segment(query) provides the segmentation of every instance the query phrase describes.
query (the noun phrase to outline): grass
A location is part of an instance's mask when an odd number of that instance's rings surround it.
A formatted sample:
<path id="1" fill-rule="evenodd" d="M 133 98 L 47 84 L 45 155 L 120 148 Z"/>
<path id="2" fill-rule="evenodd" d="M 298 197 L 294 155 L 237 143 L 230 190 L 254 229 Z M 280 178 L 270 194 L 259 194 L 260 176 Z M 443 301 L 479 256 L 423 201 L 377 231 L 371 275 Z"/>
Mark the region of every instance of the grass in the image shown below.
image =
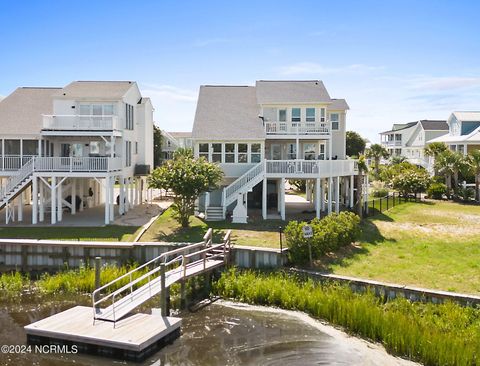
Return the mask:
<path id="1" fill-rule="evenodd" d="M 214 294 L 253 304 L 276 306 L 286 309 L 303 311 L 315 317 L 343 327 L 349 332 L 377 342 L 381 342 L 389 352 L 412 360 L 419 361 L 426 365 L 470 365 L 477 364 L 477 356 L 480 346 L 480 310 L 462 307 L 452 303 L 438 305 L 432 304 L 412 303 L 404 299 L 398 299 L 385 303 L 371 293 L 363 294 L 353 293 L 348 287 L 335 285 L 321 285 L 310 280 L 303 282 L 292 276 L 279 273 L 263 274 L 250 271 L 241 272 L 232 270 L 223 274 L 213 287 Z"/>
<path id="2" fill-rule="evenodd" d="M 480 207 L 450 202 L 432 201 L 421 203 L 406 203 L 364 221 L 363 225 L 363 234 L 357 244 L 323 259 L 320 269 L 335 273 L 421 287 L 476 294 L 480 294 L 480 226 Z"/>
<path id="3" fill-rule="evenodd" d="M 0 238 L 31 239 L 47 239 L 89 241 L 122 241 L 124 242 L 133 241 L 136 233 L 139 229 L 138 227 L 113 225 L 109 225 L 104 227 L 4 227 L 0 228 Z"/>
<path id="4" fill-rule="evenodd" d="M 223 221 L 219 222 L 209 222 L 207 223 L 200 219 L 192 216 L 189 228 L 182 228 L 175 220 L 172 216 L 173 210 L 170 208 L 162 214 L 142 236 L 140 240 L 145 242 L 152 241 L 181 242 L 197 242 L 201 241 L 208 228 L 213 228 L 214 232 L 214 241 L 217 242 L 221 241 L 227 230 L 232 229 L 232 234 L 233 242 L 238 245 L 244 245 L 279 248 L 279 237 L 278 228 L 280 225 L 284 226 L 285 222 L 278 220 L 271 220 L 265 221 L 261 220 L 249 222 L 248 224 L 234 224 Z"/>

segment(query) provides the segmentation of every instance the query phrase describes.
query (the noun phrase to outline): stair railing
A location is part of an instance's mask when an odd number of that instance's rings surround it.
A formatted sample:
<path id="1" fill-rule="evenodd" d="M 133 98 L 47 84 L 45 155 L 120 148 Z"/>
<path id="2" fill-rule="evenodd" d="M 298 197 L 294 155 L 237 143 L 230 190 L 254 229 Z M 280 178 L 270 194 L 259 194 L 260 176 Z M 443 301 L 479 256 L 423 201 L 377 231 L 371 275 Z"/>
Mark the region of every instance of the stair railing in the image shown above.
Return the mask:
<path id="1" fill-rule="evenodd" d="M 237 193 L 250 182 L 265 171 L 265 162 L 263 161 L 254 166 L 245 173 L 238 178 L 228 186 L 224 188 L 225 193 L 224 198 L 223 207 L 227 206 L 236 199 Z"/>
<path id="2" fill-rule="evenodd" d="M 12 176 L 8 179 L 6 184 L 2 190 L 1 200 L 2 202 L 6 199 L 8 194 L 21 183 L 21 182 L 32 174 L 34 169 L 34 161 L 35 157 L 32 157 L 18 170 L 16 174 Z"/>

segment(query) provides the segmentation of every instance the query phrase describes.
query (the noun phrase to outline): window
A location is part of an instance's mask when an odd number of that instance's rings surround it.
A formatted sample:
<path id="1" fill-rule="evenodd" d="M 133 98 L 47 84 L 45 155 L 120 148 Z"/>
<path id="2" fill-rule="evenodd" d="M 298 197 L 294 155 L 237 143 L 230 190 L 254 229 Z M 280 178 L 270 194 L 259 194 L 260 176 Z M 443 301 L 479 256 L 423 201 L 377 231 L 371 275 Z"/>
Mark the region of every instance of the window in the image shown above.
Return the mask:
<path id="1" fill-rule="evenodd" d="M 138 154 L 138 142 L 135 142 L 135 154 Z"/>
<path id="2" fill-rule="evenodd" d="M 325 116 L 326 112 L 325 108 L 321 108 L 320 111 L 320 122 L 325 122 Z"/>
<path id="3" fill-rule="evenodd" d="M 315 108 L 306 108 L 306 121 L 309 122 L 315 122 Z"/>
<path id="4" fill-rule="evenodd" d="M 314 143 L 305 143 L 304 146 L 304 159 L 307 160 L 315 160 L 316 158 L 316 144 Z"/>
<path id="5" fill-rule="evenodd" d="M 248 145 L 246 144 L 238 144 L 238 163 L 247 163 L 248 161 Z"/>
<path id="6" fill-rule="evenodd" d="M 69 157 L 71 149 L 70 148 L 70 144 L 61 143 L 61 157 Z"/>
<path id="7" fill-rule="evenodd" d="M 90 150 L 89 154 L 92 155 L 99 155 L 100 153 L 100 142 L 98 141 L 91 141 L 89 144 L 89 148 Z"/>
<path id="8" fill-rule="evenodd" d="M 114 114 L 114 106 L 111 104 L 105 104 L 107 105 L 103 105 L 103 115 L 105 115 L 109 116 Z"/>
<path id="9" fill-rule="evenodd" d="M 296 159 L 297 155 L 296 143 L 291 143 L 288 145 L 287 158 L 288 160 L 292 160 Z"/>
<path id="10" fill-rule="evenodd" d="M 133 130 L 134 128 L 134 108 L 132 105 L 128 104 L 126 104 L 126 121 L 125 128 L 129 130 Z"/>
<path id="11" fill-rule="evenodd" d="M 458 147 L 458 152 L 463 154 L 464 152 L 464 145 L 458 145 L 457 149 Z"/>
<path id="12" fill-rule="evenodd" d="M 14 140 L 6 139 L 5 141 L 4 139 L 5 149 L 5 155 L 20 155 L 20 140 Z"/>
<path id="13" fill-rule="evenodd" d="M 91 105 L 80 105 L 79 108 L 79 114 L 82 115 L 90 115 L 91 113 Z"/>
<path id="14" fill-rule="evenodd" d="M 218 143 L 213 143 L 212 146 L 212 162 L 222 163 L 222 144 Z"/>
<path id="15" fill-rule="evenodd" d="M 291 121 L 294 122 L 300 122 L 301 120 L 301 109 L 299 108 L 292 108 L 292 114 Z"/>
<path id="16" fill-rule="evenodd" d="M 24 140 L 22 141 L 23 145 L 23 149 L 22 152 L 24 156 L 27 155 L 38 155 L 38 141 L 36 140 Z"/>
<path id="17" fill-rule="evenodd" d="M 110 142 L 106 142 L 105 145 L 105 153 L 107 156 L 111 156 L 112 154 L 112 143 Z M 113 143 L 113 156 L 115 156 L 115 147 Z"/>
<path id="18" fill-rule="evenodd" d="M 286 122 L 286 117 L 287 119 L 286 113 L 286 109 L 280 109 L 279 112 L 279 122 Z"/>
<path id="19" fill-rule="evenodd" d="M 83 144 L 79 143 L 73 143 L 71 147 L 71 152 L 73 157 L 83 157 Z"/>
<path id="20" fill-rule="evenodd" d="M 320 144 L 320 153 L 318 158 L 320 159 L 318 160 L 325 160 L 325 144 Z"/>
<path id="21" fill-rule="evenodd" d="M 330 118 L 332 126 L 332 130 L 339 130 L 339 114 L 337 113 L 332 113 L 331 115 L 330 113 Z"/>
<path id="22" fill-rule="evenodd" d="M 131 142 L 129 141 L 125 141 L 126 145 L 125 144 L 126 149 L 125 164 L 127 166 L 131 166 L 131 161 L 132 163 L 131 156 Z"/>
<path id="23" fill-rule="evenodd" d="M 225 163 L 234 163 L 235 161 L 235 144 L 231 143 L 227 143 L 226 145 L 225 143 Z"/>
<path id="24" fill-rule="evenodd" d="M 205 143 L 201 143 L 203 144 L 199 144 L 199 157 L 203 157 L 207 160 L 209 160 L 209 144 Z"/>
<path id="25" fill-rule="evenodd" d="M 251 160 L 250 158 L 251 163 L 259 163 L 261 160 L 261 144 L 251 144 Z"/>

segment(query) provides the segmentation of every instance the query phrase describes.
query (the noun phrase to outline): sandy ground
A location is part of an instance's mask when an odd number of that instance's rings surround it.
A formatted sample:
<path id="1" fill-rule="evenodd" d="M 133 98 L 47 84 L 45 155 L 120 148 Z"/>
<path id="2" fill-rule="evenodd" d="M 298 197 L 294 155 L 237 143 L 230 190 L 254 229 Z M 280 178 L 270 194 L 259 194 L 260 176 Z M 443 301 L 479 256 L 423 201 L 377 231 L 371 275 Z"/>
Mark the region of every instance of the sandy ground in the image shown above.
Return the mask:
<path id="1" fill-rule="evenodd" d="M 163 201 L 154 201 L 150 204 L 144 204 L 137 206 L 130 210 L 125 214 L 117 218 L 114 222 L 115 225 L 132 226 L 142 226 L 149 222 L 152 218 L 160 214 L 169 207 L 173 203 L 170 201 L 161 200 Z"/>
<path id="2" fill-rule="evenodd" d="M 291 311 L 269 307 L 257 306 L 249 305 L 242 303 L 220 300 L 217 304 L 230 307 L 242 309 L 250 309 L 256 311 L 273 312 L 297 318 L 299 321 L 314 327 L 338 341 L 338 344 L 343 344 L 346 349 L 353 349 L 362 355 L 358 360 L 356 365 L 383 366 L 411 366 L 420 364 L 388 354 L 382 345 L 351 336 L 341 330 L 330 325 L 316 320 L 302 312 Z"/>

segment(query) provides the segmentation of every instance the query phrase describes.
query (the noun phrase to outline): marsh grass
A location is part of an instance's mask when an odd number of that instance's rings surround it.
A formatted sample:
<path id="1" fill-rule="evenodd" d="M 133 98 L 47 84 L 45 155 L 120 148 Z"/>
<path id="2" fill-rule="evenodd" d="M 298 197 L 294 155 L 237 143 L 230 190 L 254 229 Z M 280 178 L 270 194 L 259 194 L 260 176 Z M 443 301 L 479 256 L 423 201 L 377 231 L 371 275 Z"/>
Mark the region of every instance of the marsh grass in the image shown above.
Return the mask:
<path id="1" fill-rule="evenodd" d="M 30 283 L 29 276 L 21 274 L 20 272 L 9 272 L 7 273 L 0 274 L 0 294 L 1 298 L 8 299 L 16 298 L 22 294 L 23 290 L 29 287 Z"/>
<path id="2" fill-rule="evenodd" d="M 477 356 L 480 352 L 480 310 L 471 308 L 465 308 L 452 303 L 446 303 L 441 305 L 414 303 L 401 299 L 386 302 L 370 293 L 360 294 L 353 293 L 348 287 L 337 285 L 321 285 L 310 280 L 302 281 L 296 277 L 282 273 L 274 273 L 268 274 L 250 271 L 240 271 L 234 269 L 223 273 L 219 280 L 213 285 L 213 293 L 220 296 L 248 303 L 280 307 L 285 309 L 302 311 L 332 324 L 341 326 L 349 332 L 382 344 L 391 353 L 430 365 L 473 365 L 478 363 Z"/>

